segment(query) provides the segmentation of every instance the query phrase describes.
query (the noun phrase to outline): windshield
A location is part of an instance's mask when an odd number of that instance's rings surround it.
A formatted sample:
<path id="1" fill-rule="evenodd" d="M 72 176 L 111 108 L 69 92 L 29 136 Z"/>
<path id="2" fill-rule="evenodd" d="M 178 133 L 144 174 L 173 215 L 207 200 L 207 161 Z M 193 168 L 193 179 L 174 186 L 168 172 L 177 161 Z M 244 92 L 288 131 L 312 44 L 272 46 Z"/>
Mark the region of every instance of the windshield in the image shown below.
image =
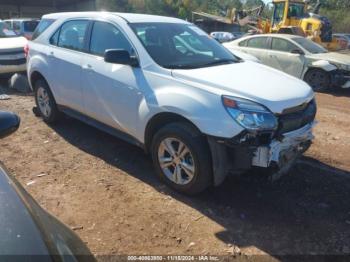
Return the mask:
<path id="1" fill-rule="evenodd" d="M 39 23 L 39 21 L 25 21 L 24 24 L 24 31 L 27 32 L 34 32 L 36 28 Z"/>
<path id="2" fill-rule="evenodd" d="M 235 63 L 240 60 L 232 54 L 216 41 L 214 40 L 203 31 L 194 25 L 167 23 L 135 23 L 130 25 L 154 61 L 163 67 L 171 69 L 189 69 L 213 66 L 222 64 Z"/>
<path id="3" fill-rule="evenodd" d="M 305 6 L 304 3 L 290 3 L 289 9 L 288 12 L 288 18 L 303 18 L 305 17 L 305 13 L 304 10 Z"/>
<path id="4" fill-rule="evenodd" d="M 327 53 L 328 52 L 326 49 L 310 40 L 306 38 L 294 38 L 293 40 L 296 42 L 309 52 L 313 54 L 323 53 Z"/>
<path id="5" fill-rule="evenodd" d="M 5 22 L 0 22 L 0 38 L 6 38 L 15 37 L 17 36 L 15 32 L 11 30 L 8 29 L 7 24 L 3 23 Z"/>

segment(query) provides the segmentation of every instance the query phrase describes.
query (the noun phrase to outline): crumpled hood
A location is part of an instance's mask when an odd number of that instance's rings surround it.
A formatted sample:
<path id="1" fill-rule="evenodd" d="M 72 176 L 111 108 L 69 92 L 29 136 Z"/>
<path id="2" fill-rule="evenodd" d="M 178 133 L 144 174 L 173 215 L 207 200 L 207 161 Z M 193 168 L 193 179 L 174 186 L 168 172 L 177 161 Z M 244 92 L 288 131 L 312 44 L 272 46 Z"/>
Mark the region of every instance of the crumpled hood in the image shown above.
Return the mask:
<path id="1" fill-rule="evenodd" d="M 11 37 L 7 38 L 0 38 L 0 50 L 14 49 L 23 48 L 27 43 L 27 39 L 23 37 Z"/>
<path id="2" fill-rule="evenodd" d="M 304 82 L 298 79 L 288 75 L 282 72 L 257 63 L 247 61 L 245 62 L 211 67 L 188 70 L 172 70 L 173 77 L 189 82 L 189 84 L 219 95 L 229 95 L 248 99 L 259 103 L 267 107 L 273 112 L 277 114 L 288 108 L 295 107 L 313 99 L 314 94 L 311 88 Z"/>
<path id="3" fill-rule="evenodd" d="M 326 53 L 314 54 L 308 56 L 311 58 L 320 60 L 324 60 L 335 63 L 342 64 L 350 65 L 350 55 L 338 53 L 336 52 L 328 52 L 330 53 Z"/>

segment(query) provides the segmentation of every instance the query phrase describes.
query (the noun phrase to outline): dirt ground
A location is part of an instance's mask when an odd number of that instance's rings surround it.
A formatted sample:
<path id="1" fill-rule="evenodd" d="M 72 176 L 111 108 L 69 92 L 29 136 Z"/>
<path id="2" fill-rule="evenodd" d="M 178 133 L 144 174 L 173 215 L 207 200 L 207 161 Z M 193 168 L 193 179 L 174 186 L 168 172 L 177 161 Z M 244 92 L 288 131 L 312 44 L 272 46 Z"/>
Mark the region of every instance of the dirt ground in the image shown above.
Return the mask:
<path id="1" fill-rule="evenodd" d="M 0 110 L 10 110 L 19 114 L 22 120 L 21 126 L 17 133 L 0 141 L 0 159 L 41 205 L 71 228 L 77 228 L 76 233 L 83 239 L 94 254 L 104 255 L 109 254 L 197 254 L 230 255 L 234 253 L 240 257 L 251 258 L 261 254 L 270 260 L 285 260 L 285 255 L 323 255 L 350 254 L 350 90 L 329 94 L 317 94 L 318 111 L 315 143 L 288 176 L 273 184 L 243 180 L 229 179 L 221 187 L 212 189 L 196 197 L 189 198 L 173 192 L 159 182 L 155 176 L 150 159 L 140 149 L 108 135 L 73 119 L 66 119 L 53 126 L 46 125 L 41 119 L 34 116 L 31 110 L 34 104 L 33 97 L 10 93 L 12 99 L 0 102 Z"/>

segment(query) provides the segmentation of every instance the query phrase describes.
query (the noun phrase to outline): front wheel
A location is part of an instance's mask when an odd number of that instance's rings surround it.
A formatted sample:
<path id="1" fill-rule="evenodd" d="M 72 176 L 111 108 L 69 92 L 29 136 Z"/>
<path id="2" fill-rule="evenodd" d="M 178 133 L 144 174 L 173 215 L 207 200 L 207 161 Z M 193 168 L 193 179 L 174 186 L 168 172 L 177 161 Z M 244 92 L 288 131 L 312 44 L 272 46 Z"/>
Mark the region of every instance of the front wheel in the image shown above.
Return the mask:
<path id="1" fill-rule="evenodd" d="M 328 72 L 325 71 L 320 69 L 313 69 L 309 71 L 308 71 L 305 76 L 304 78 L 305 82 L 306 82 L 312 87 L 314 91 L 319 92 L 323 92 L 329 89 L 331 82 L 331 78 Z"/>
<path id="2" fill-rule="evenodd" d="M 155 134 L 151 147 L 151 153 L 155 168 L 161 180 L 175 190 L 189 195 L 193 195 L 205 190 L 211 184 L 212 178 L 211 156 L 205 137 L 193 127 L 186 123 L 174 123 L 165 126 Z"/>

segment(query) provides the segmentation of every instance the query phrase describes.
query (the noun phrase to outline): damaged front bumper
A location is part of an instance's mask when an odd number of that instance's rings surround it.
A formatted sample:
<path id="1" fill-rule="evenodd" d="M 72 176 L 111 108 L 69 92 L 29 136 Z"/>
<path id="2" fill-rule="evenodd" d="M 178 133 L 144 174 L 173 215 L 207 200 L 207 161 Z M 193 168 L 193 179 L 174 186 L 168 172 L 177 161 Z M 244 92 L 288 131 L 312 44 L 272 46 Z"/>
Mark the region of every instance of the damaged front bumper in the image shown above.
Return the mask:
<path id="1" fill-rule="evenodd" d="M 334 70 L 336 71 L 332 71 L 331 78 L 332 76 L 331 81 L 333 86 L 338 87 L 346 88 L 350 88 L 350 73 L 349 71 L 341 70 Z"/>
<path id="2" fill-rule="evenodd" d="M 310 143 L 314 138 L 312 131 L 315 124 L 313 123 L 307 125 L 300 129 L 284 134 L 281 140 L 274 139 L 270 144 L 266 146 L 262 146 L 258 147 L 254 154 L 252 161 L 253 166 L 268 168 L 273 162 L 282 168 L 285 164 L 289 162 L 296 156 L 303 153 L 307 150 L 310 145 Z"/>
<path id="3" fill-rule="evenodd" d="M 219 185 L 223 182 L 228 174 L 241 174 L 255 167 L 264 168 L 273 168 L 276 174 L 275 178 L 287 173 L 297 158 L 301 156 L 310 146 L 314 138 L 313 133 L 313 128 L 316 122 L 312 122 L 299 129 L 284 134 L 277 138 L 274 138 L 268 134 L 261 134 L 253 140 L 253 136 L 249 137 L 249 134 L 241 135 L 239 141 L 226 140 L 210 137 L 208 139 L 212 154 L 214 177 L 214 185 Z M 248 137 L 249 142 L 241 139 Z"/>

